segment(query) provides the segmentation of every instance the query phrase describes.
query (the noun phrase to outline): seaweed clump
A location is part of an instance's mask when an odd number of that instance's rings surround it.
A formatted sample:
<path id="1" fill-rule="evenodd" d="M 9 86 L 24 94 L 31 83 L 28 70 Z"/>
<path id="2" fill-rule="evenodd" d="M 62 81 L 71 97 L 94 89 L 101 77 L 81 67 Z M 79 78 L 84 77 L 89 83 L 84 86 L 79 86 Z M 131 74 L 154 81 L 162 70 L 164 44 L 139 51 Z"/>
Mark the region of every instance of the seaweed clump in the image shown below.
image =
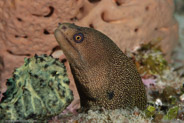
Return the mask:
<path id="1" fill-rule="evenodd" d="M 144 44 L 136 51 L 134 53 L 128 52 L 127 53 L 128 56 L 133 59 L 140 74 L 141 74 L 142 80 L 145 85 L 147 92 L 148 102 L 148 106 L 146 110 L 144 111 L 145 119 L 152 119 L 151 121 L 157 122 L 174 121 L 178 120 L 179 121 L 183 121 L 184 119 L 184 108 L 183 104 L 184 100 L 184 86 L 183 81 L 184 83 L 184 78 L 181 73 L 180 75 L 178 70 L 173 67 L 172 64 L 169 64 L 164 57 L 164 55 L 160 46 L 159 45 L 160 39 L 156 39 L 158 40 L 154 40 L 147 44 Z"/>
<path id="2" fill-rule="evenodd" d="M 73 99 L 73 94 L 69 87 L 69 80 L 66 73 L 66 69 L 64 65 L 58 59 L 54 59 L 53 57 L 45 55 L 40 56 L 36 55 L 31 58 L 24 58 L 25 64 L 20 67 L 16 69 L 13 73 L 13 77 L 8 79 L 6 85 L 7 83 L 7 91 L 3 94 L 4 96 L 1 101 L 0 106 L 0 119 L 3 120 L 45 120 L 49 119 L 53 116 L 57 115 L 63 111 L 71 102 Z"/>
<path id="3" fill-rule="evenodd" d="M 141 48 L 138 49 L 135 53 L 131 54 L 131 58 L 133 58 L 135 62 L 137 68 L 142 77 L 147 77 L 155 75 L 162 75 L 164 71 L 165 70 L 169 68 L 168 65 L 167 61 L 165 60 L 164 55 L 159 45 L 158 44 L 160 40 L 161 39 L 156 39 L 158 40 L 154 40 L 147 44 L 142 44 Z"/>

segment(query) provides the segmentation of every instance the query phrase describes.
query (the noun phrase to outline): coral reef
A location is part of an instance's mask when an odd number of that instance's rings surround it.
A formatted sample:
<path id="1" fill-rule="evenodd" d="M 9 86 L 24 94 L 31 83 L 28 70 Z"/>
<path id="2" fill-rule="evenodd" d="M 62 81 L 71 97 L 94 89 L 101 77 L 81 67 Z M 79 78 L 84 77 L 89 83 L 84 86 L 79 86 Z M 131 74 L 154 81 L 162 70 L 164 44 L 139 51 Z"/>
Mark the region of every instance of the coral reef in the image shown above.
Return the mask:
<path id="1" fill-rule="evenodd" d="M 104 33 L 114 40 L 117 45 L 123 50 L 128 49 L 135 50 L 139 47 L 141 43 L 149 42 L 156 38 L 160 39 L 159 44 L 167 57 L 168 57 L 177 43 L 178 27 L 176 22 L 173 16 L 174 8 L 173 0 L 138 0 L 87 0 L 66 0 L 68 1 L 60 0 L 61 1 L 53 0 L 36 1 L 30 0 L 29 1 L 23 0 L 0 0 L 0 54 L 3 64 L 0 64 L 0 72 L 2 70 L 1 91 L 5 90 L 4 83 L 6 79 L 10 77 L 14 67 L 18 67 L 24 63 L 24 56 L 32 56 L 36 53 L 41 54 L 45 53 L 48 54 L 55 54 L 59 49 L 53 35 L 53 31 L 56 27 L 58 22 L 72 22 L 82 26 L 86 26 L 94 28 Z M 176 10 L 180 12 L 176 17 L 180 24 L 180 44 L 177 48 L 177 53 L 175 62 L 179 60 L 180 66 L 176 65 L 177 69 L 173 68 L 170 64 L 165 64 L 162 53 L 153 54 L 150 60 L 144 59 L 146 61 L 136 62 L 137 66 L 147 87 L 148 93 L 148 99 L 152 107 L 148 106 L 147 110 L 151 115 L 149 116 L 136 110 L 127 116 L 127 112 L 121 109 L 118 109 L 114 111 L 109 110 L 97 111 L 90 111 L 87 113 L 82 113 L 76 116 L 67 115 L 69 119 L 74 118 L 71 120 L 66 120 L 66 122 L 74 121 L 89 122 L 107 121 L 112 122 L 152 122 L 150 121 L 160 122 L 169 120 L 176 121 L 184 120 L 183 105 L 184 100 L 183 81 L 184 83 L 183 74 L 183 56 L 184 52 L 183 37 L 183 15 L 183 4 L 183 0 L 174 0 L 177 2 L 177 6 Z M 155 55 L 161 57 L 161 65 L 158 58 L 154 63 L 147 65 L 146 64 L 154 61 Z M 157 65 L 152 67 L 154 71 L 155 68 L 156 72 L 150 71 L 148 66 L 152 65 Z M 60 120 L 65 122 L 65 117 L 61 115 Z M 134 60 L 140 58 L 146 58 L 141 56 L 136 59 L 134 55 Z M 9 110 L 4 110 L 0 109 L 3 113 Z M 180 69 L 181 73 L 178 73 L 178 69 Z M 144 55 L 150 52 L 146 51 Z M 145 63 L 143 67 L 141 62 Z M 168 90 L 169 93 L 164 96 Z M 162 72 L 162 76 L 158 74 Z M 11 111 L 15 111 L 12 107 Z"/>
<path id="2" fill-rule="evenodd" d="M 14 74 L 13 72 L 13 77 L 7 80 L 7 87 L 8 85 L 7 92 L 3 93 L 3 97 L 0 104 L 0 119 L 3 120 L 45 120 L 50 118 L 53 116 L 57 115 L 63 111 L 71 102 L 73 100 L 73 96 L 72 92 L 69 88 L 69 80 L 66 73 L 66 69 L 64 65 L 58 60 L 46 55 L 42 55 L 40 56 L 36 55 L 31 58 L 25 58 L 25 64 L 20 67 L 15 69 Z"/>
<path id="3" fill-rule="evenodd" d="M 6 79 L 10 77 L 14 67 L 20 66 L 23 62 L 23 58 L 26 56 L 32 56 L 36 53 L 41 54 L 50 54 L 54 52 L 57 48 L 57 44 L 54 39 L 53 32 L 56 27 L 58 22 L 71 22 L 75 23 L 80 26 L 86 26 L 94 28 L 104 33 L 110 37 L 122 50 L 129 49 L 134 50 L 141 45 L 139 43 L 148 42 L 155 38 L 161 38 L 160 43 L 163 47 L 164 52 L 169 56 L 173 48 L 177 43 L 178 31 L 177 23 L 173 17 L 174 5 L 172 0 L 161 0 L 163 1 L 155 0 L 130 0 L 132 1 L 126 0 L 70 0 L 59 0 L 47 0 L 35 2 L 34 0 L 11 0 L 1 0 L 0 3 L 0 52 L 4 60 L 5 65 L 4 70 L 2 76 L 2 80 L 4 83 Z"/>

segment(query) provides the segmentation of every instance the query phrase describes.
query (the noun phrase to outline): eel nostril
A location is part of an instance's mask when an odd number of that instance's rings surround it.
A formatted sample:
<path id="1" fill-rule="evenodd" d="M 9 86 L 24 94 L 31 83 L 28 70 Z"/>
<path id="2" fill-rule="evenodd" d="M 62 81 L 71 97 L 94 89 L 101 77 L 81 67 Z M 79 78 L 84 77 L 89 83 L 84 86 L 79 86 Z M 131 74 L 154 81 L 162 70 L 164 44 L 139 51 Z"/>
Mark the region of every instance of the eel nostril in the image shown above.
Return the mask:
<path id="1" fill-rule="evenodd" d="M 61 29 L 65 30 L 67 27 L 66 26 L 62 26 Z"/>
<path id="2" fill-rule="evenodd" d="M 61 24 L 62 23 L 58 23 L 59 27 Z"/>

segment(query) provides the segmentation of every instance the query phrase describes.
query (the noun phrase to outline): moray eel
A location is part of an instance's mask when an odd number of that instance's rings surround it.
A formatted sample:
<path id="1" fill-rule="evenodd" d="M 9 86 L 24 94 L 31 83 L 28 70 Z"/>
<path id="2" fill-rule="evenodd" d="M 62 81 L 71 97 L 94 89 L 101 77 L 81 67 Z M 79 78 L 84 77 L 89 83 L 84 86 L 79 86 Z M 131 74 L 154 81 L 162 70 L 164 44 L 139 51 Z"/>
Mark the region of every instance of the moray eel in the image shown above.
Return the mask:
<path id="1" fill-rule="evenodd" d="M 146 107 L 147 99 L 145 89 L 140 76 L 136 69 L 136 68 L 132 60 L 127 57 L 118 47 L 112 40 L 102 33 L 94 29 L 85 27 L 80 27 L 76 25 L 68 23 L 60 23 L 58 27 L 55 31 L 55 37 L 70 64 L 77 88 L 80 96 L 81 102 L 81 106 L 89 108 L 91 107 L 98 106 L 108 109 L 126 108 L 131 109 L 137 106 L 139 109 L 143 109 Z"/>

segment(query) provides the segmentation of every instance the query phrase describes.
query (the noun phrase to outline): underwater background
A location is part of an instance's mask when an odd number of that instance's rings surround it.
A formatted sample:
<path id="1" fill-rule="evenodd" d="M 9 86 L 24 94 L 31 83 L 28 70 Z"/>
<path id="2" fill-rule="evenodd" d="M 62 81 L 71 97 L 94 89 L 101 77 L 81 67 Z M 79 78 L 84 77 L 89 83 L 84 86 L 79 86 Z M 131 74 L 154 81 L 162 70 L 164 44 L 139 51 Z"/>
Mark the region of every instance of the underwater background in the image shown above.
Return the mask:
<path id="1" fill-rule="evenodd" d="M 94 123 L 103 122 L 115 123 L 128 122 L 132 123 L 139 122 L 184 122 L 184 0 L 142 0 L 138 1 L 134 0 L 130 1 L 126 0 L 70 0 L 51 1 L 47 0 L 36 2 L 33 0 L 25 1 L 27 0 L 0 0 L 0 67 L 1 99 L 2 93 L 6 91 L 6 83 L 8 83 L 9 89 L 8 93 L 4 93 L 7 97 L 2 100 L 0 104 L 0 118 L 4 118 L 18 120 L 26 119 L 32 122 L 36 120 L 46 120 L 49 122 L 90 122 Z M 69 72 L 69 65 L 65 58 L 54 37 L 54 32 L 59 22 L 69 22 L 77 25 L 90 27 L 98 30 L 104 33 L 114 41 L 122 51 L 124 51 L 128 57 L 132 58 L 135 63 L 145 85 L 147 91 L 148 101 L 147 109 L 143 112 L 136 108 L 132 111 L 127 111 L 123 109 L 110 110 L 102 109 L 79 113 L 75 110 L 79 108 L 80 100 L 71 73 L 66 72 L 66 68 Z M 57 86 L 66 91 L 65 96 L 62 92 L 57 92 L 58 95 L 63 95 L 64 99 L 56 97 L 53 103 L 50 99 L 53 95 L 53 91 L 49 90 L 50 95 L 46 95 L 42 92 L 46 91 L 50 86 L 44 87 L 41 91 L 35 87 L 35 91 L 39 91 L 43 97 L 39 98 L 30 87 L 26 87 L 32 93 L 26 93 L 22 96 L 20 96 L 25 89 L 23 88 L 24 80 L 28 78 L 36 84 L 37 80 L 49 83 L 53 76 L 57 76 L 61 83 L 57 82 L 52 86 L 54 91 Z M 47 106 L 47 112 L 39 110 L 36 116 L 30 114 L 36 109 L 28 107 L 34 105 L 37 107 L 44 106 L 41 102 L 49 103 L 50 100 L 52 105 Z M 43 73 L 48 71 L 39 67 L 47 67 L 46 63 L 50 65 L 49 72 L 44 75 L 38 72 L 41 69 Z M 23 97 L 30 96 L 27 100 L 30 104 L 24 105 Z M 35 65 L 35 70 L 25 66 L 29 63 Z M 57 70 L 63 74 L 56 74 L 56 68 L 58 64 L 62 68 Z M 14 106 L 6 107 L 11 103 L 17 102 L 18 107 Z M 74 107 L 68 106 L 74 97 Z M 38 79 L 40 75 L 45 77 L 49 77 L 42 80 Z M 20 83 L 19 87 L 11 83 Z M 70 79 L 70 91 L 68 84 L 68 79 Z M 34 99 L 37 100 L 37 103 L 32 103 Z M 31 74 L 31 69 L 36 71 Z M 59 102 L 59 105 L 55 105 L 55 102 Z M 73 90 L 73 95 L 69 92 Z M 27 59 L 31 58 L 31 62 Z M 59 59 L 61 63 L 57 63 Z M 44 98 L 48 96 L 48 100 Z M 20 75 L 24 76 L 21 79 Z"/>

